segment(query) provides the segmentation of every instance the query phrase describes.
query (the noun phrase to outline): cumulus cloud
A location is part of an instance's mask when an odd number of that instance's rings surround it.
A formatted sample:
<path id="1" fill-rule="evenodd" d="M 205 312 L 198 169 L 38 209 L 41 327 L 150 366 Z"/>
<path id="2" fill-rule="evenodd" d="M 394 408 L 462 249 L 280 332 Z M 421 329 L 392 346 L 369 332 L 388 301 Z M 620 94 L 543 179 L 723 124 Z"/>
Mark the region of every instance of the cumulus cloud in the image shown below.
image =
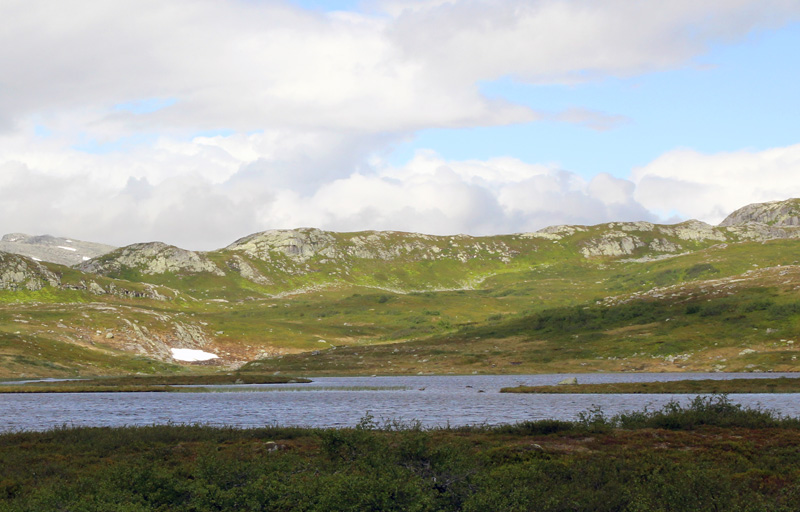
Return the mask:
<path id="1" fill-rule="evenodd" d="M 376 3 L 372 14 L 310 12 L 279 2 L 191 0 L 121 0 L 88 6 L 85 0 L 8 0 L 0 3 L 0 18 L 13 21 L 0 30 L 0 71 L 4 90 L 0 98 L 0 126 L 10 127 L 31 116 L 72 118 L 87 136 L 100 139 L 155 129 L 162 133 L 225 129 L 243 132 L 266 129 L 331 129 L 364 132 L 407 132 L 422 128 L 485 125 L 530 121 L 542 116 L 529 108 L 482 96 L 477 83 L 511 76 L 528 83 L 567 83 L 612 75 L 627 75 L 677 66 L 703 52 L 711 42 L 744 36 L 755 29 L 786 23 L 800 15 L 798 4 L 791 0 L 753 0 L 673 1 L 658 6 L 633 0 L 593 1 L 513 0 L 499 3 L 482 0 Z M 113 106 L 160 97 L 166 106 L 151 112 L 124 111 Z M 566 122 L 587 122 L 578 110 L 559 117 Z"/>
<path id="2" fill-rule="evenodd" d="M 0 230 L 64 235 L 118 244 L 157 239 L 191 248 L 216 248 L 250 232 L 277 227 L 315 226 L 341 230 L 380 229 L 479 234 L 534 230 L 554 223 L 595 223 L 613 220 L 652 220 L 675 213 L 711 220 L 753 199 L 777 198 L 764 177 L 790 185 L 779 189 L 785 197 L 795 178 L 779 176 L 796 163 L 796 148 L 758 153 L 702 155 L 688 151 L 671 152 L 634 173 L 630 181 L 602 174 L 589 180 L 555 166 L 530 164 L 510 157 L 480 161 L 448 161 L 433 152 L 420 152 L 405 165 L 391 166 L 381 162 L 393 143 L 426 128 L 489 126 L 549 119 L 604 131 L 628 120 L 617 115 L 577 106 L 561 112 L 541 112 L 481 93 L 481 83 L 507 77 L 529 84 L 567 84 L 611 76 L 625 76 L 684 65 L 715 42 L 740 38 L 757 30 L 787 23 L 800 17 L 800 4 L 793 0 L 679 0 L 655 5 L 634 0 L 511 0 L 499 3 L 486 0 L 375 1 L 367 13 L 306 11 L 282 1 L 130 0 L 87 4 L 85 0 L 7 0 L 0 3 L 0 19 L 11 20 L 0 29 Z"/>
<path id="3" fill-rule="evenodd" d="M 312 138 L 314 148 L 327 147 L 322 153 L 307 152 L 308 133 L 298 139 L 262 134 L 201 137 L 182 143 L 163 143 L 127 156 L 113 153 L 93 155 L 43 146 L 36 152 L 24 144 L 13 153 L 6 144 L 0 169 L 0 230 L 55 234 L 121 245 L 157 239 L 191 249 L 212 249 L 221 247 L 242 236 L 266 229 L 308 226 L 340 231 L 395 230 L 440 234 L 466 233 L 476 235 L 532 231 L 554 224 L 596 224 L 601 222 L 697 218 L 715 224 L 735 209 L 749 203 L 800 196 L 800 145 L 767 150 L 712 154 L 680 149 L 663 155 L 625 179 L 602 173 L 588 179 L 553 165 L 532 164 L 508 157 L 483 160 L 447 160 L 432 151 L 420 151 L 404 165 L 394 166 L 375 160 L 354 167 L 350 149 L 337 156 L 339 138 L 319 134 Z M 127 179 L 110 179 L 99 169 Z M 171 169 L 170 173 L 153 171 L 163 167 Z M 306 169 L 321 169 L 316 175 Z"/>
<path id="4" fill-rule="evenodd" d="M 634 170 L 631 177 L 636 186 L 634 197 L 646 208 L 664 214 L 676 213 L 683 218 L 695 218 L 716 224 L 734 210 L 751 203 L 785 199 L 789 197 L 800 197 L 800 144 L 761 151 L 742 151 L 712 154 L 705 154 L 686 149 L 676 150 L 667 153 L 645 166 Z"/>
<path id="5" fill-rule="evenodd" d="M 594 1 L 590 0 L 554 1 L 511 0 L 500 3 L 488 0 L 434 1 L 417 2 L 402 0 L 394 2 L 390 0 L 384 5 L 397 17 L 391 28 L 393 37 L 408 55 L 424 55 L 425 65 L 439 73 L 470 80 L 509 75 L 530 83 L 559 83 L 580 82 L 606 76 L 625 76 L 674 67 L 703 52 L 711 42 L 738 38 L 754 29 L 780 25 L 800 15 L 800 5 L 790 0 L 715 0 L 705 1 L 679 0 L 655 4 L 628 0 Z"/>
<path id="6" fill-rule="evenodd" d="M 632 183 L 603 174 L 588 181 L 571 172 L 505 157 L 481 161 L 448 161 L 431 151 L 422 151 L 400 168 L 379 163 L 348 173 L 339 173 L 318 185 L 302 187 L 292 169 L 304 169 L 308 161 L 300 151 L 293 160 L 257 158 L 238 135 L 229 140 L 216 139 L 211 146 L 219 167 L 202 173 L 204 163 L 210 159 L 207 137 L 177 146 L 161 146 L 150 155 L 138 154 L 127 163 L 133 167 L 136 158 L 143 172 L 124 181 L 105 180 L 102 175 L 81 170 L 125 166 L 118 155 L 86 155 L 75 151 L 81 158 L 58 160 L 53 155 L 39 154 L 40 170 L 18 163 L 7 163 L 0 167 L 0 229 L 55 234 L 121 245 L 155 239 L 194 249 L 217 249 L 244 235 L 265 229 L 310 226 L 342 231 L 373 229 L 411 231 L 438 234 L 464 233 L 481 235 L 535 230 L 556 223 L 590 224 L 614 220 L 651 220 L 655 217 L 634 201 Z M 181 167 L 183 171 L 159 180 L 148 178 L 147 168 L 160 162 Z M 250 142 L 269 148 L 260 137 Z M 295 178 L 275 179 L 282 171 Z M 252 172 L 254 162 L 265 167 Z"/>

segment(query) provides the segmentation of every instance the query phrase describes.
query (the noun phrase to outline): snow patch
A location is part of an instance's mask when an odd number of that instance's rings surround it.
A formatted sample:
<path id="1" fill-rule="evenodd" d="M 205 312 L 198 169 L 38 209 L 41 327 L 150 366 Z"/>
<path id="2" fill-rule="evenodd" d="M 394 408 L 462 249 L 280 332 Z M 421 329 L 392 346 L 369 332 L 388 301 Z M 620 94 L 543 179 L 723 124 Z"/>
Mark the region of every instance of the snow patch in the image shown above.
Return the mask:
<path id="1" fill-rule="evenodd" d="M 43 261 L 40 259 L 35 257 L 31 257 L 31 259 L 35 261 L 39 262 Z"/>
<path id="2" fill-rule="evenodd" d="M 172 356 L 175 360 L 191 362 L 202 361 L 206 361 L 211 359 L 218 358 L 218 356 L 214 354 L 195 349 L 183 349 L 171 348 Z"/>
<path id="3" fill-rule="evenodd" d="M 56 246 L 59 248 L 66 250 L 74 252 L 78 250 L 75 248 L 63 246 Z"/>
<path id="4" fill-rule="evenodd" d="M 82 258 L 83 261 L 87 261 L 91 259 L 90 257 L 84 256 Z"/>

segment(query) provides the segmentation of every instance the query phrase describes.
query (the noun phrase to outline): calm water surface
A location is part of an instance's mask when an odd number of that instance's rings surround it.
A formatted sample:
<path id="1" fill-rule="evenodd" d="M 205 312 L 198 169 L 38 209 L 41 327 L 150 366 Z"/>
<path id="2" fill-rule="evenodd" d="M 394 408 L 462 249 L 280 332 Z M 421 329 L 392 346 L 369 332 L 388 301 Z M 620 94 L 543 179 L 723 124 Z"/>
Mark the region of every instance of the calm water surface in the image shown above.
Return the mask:
<path id="1" fill-rule="evenodd" d="M 266 385 L 269 391 L 254 392 L 255 385 L 236 386 L 236 391 L 209 393 L 97 393 L 75 394 L 0 394 L 0 431 L 19 430 L 43 430 L 58 426 L 111 426 L 183 423 L 255 427 L 269 425 L 328 427 L 353 426 L 368 413 L 378 420 L 418 421 L 427 426 L 513 423 L 544 418 L 571 420 L 594 406 L 599 406 L 609 415 L 628 410 L 640 410 L 644 407 L 657 408 L 673 399 L 686 403 L 692 396 L 631 394 L 601 395 L 552 395 L 500 394 L 499 389 L 506 386 L 552 384 L 573 375 L 525 375 L 495 376 L 473 375 L 469 376 L 439 376 L 315 378 L 311 384 Z M 800 377 L 796 374 L 627 374 L 584 374 L 574 375 L 582 383 L 665 381 L 688 379 L 711 379 L 787 377 Z M 800 394 L 743 394 L 729 396 L 737 403 L 771 409 L 788 416 L 800 416 Z M 354 388 L 333 390 L 323 388 Z"/>

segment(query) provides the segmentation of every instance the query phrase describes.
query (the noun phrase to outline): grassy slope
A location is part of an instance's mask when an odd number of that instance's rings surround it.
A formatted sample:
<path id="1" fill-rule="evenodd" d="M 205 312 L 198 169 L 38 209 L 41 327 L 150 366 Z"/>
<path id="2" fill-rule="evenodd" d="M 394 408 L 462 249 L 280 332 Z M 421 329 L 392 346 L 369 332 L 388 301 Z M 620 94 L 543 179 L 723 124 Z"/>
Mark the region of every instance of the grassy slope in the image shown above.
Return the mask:
<path id="1" fill-rule="evenodd" d="M 339 349 L 314 355 L 295 355 L 251 364 L 260 371 L 274 370 L 329 374 L 356 373 L 503 373 L 601 371 L 745 371 L 760 370 L 793 371 L 797 369 L 795 341 L 800 333 L 800 304 L 797 299 L 800 269 L 793 266 L 754 271 L 752 260 L 774 264 L 793 263 L 788 257 L 791 242 L 736 246 L 729 257 L 722 250 L 645 264 L 629 264 L 612 269 L 577 267 L 573 269 L 549 269 L 537 272 L 538 276 L 506 284 L 506 278 L 487 282 L 487 287 L 500 281 L 500 287 L 469 295 L 479 305 L 479 297 L 507 298 L 518 313 L 488 315 L 483 321 L 461 323 L 455 332 L 401 344 Z M 603 292 L 620 289 L 651 291 L 625 294 L 614 299 L 604 297 Z M 724 278 L 748 268 L 752 270 L 734 279 Z M 651 288 L 673 283 L 670 288 Z"/>
<path id="2" fill-rule="evenodd" d="M 510 247 L 534 243 L 538 249 L 507 264 L 490 259 L 464 264 L 407 259 L 382 269 L 388 280 L 382 281 L 376 260 L 357 261 L 347 270 L 351 277 L 331 275 L 333 262 L 321 263 L 318 272 L 290 277 L 292 286 L 330 283 L 326 287 L 294 294 L 265 297 L 267 289 L 238 277 L 165 275 L 160 283 L 178 290 L 158 289 L 173 300 L 128 299 L 79 291 L 0 292 L 0 376 L 34 375 L 63 376 L 95 374 L 181 372 L 182 368 L 138 356 L 122 355 L 131 323 L 142 325 L 165 340 L 173 339 L 175 321 L 201 328 L 211 341 L 210 347 L 228 361 L 244 361 L 271 355 L 256 370 L 340 374 L 592 371 L 648 370 L 653 371 L 708 370 L 795 370 L 794 348 L 782 340 L 797 338 L 798 318 L 794 306 L 796 269 L 789 267 L 762 275 L 751 271 L 764 267 L 793 264 L 800 242 L 791 240 L 720 245 L 698 244 L 698 252 L 657 261 L 633 262 L 584 258 L 577 249 L 581 240 L 594 235 L 591 229 L 561 241 L 527 240 L 512 236 L 503 241 Z M 377 280 L 412 290 L 424 284 L 463 284 L 478 277 L 484 279 L 476 289 L 398 293 L 353 284 Z M 717 294 L 712 281 L 742 274 L 744 279 Z M 99 278 L 103 283 L 145 291 L 145 285 Z M 77 284 L 86 276 L 68 269 L 62 278 Z M 113 341 L 105 338 L 107 331 L 117 334 Z M 738 356 L 747 347 L 758 352 Z M 211 254 L 211 258 L 225 259 L 225 253 Z M 678 287 L 662 293 L 659 288 Z"/>

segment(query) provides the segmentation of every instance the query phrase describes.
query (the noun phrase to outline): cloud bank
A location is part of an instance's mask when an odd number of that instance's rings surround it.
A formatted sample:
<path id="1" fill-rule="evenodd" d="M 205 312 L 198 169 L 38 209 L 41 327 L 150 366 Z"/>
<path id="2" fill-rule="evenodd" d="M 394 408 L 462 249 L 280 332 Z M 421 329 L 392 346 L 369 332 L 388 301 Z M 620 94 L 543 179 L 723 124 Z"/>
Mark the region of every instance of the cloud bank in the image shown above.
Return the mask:
<path id="1" fill-rule="evenodd" d="M 715 224 L 733 210 L 748 203 L 800 196 L 800 145 L 757 152 L 705 154 L 684 150 L 670 152 L 634 172 L 629 180 L 601 174 L 589 179 L 556 167 L 529 164 L 513 158 L 496 158 L 483 161 L 448 161 L 431 151 L 422 151 L 400 168 L 376 160 L 349 174 L 335 171 L 326 179 L 307 187 L 302 181 L 319 178 L 303 174 L 309 162 L 300 152 L 295 159 L 267 160 L 257 156 L 284 141 L 254 134 L 231 141 L 231 137 L 199 138 L 187 144 L 159 146 L 159 150 L 120 161 L 119 156 L 75 154 L 75 158 L 62 158 L 63 152 L 36 155 L 37 167 L 30 167 L 17 161 L 0 164 L 0 216 L 11 231 L 48 232 L 121 245 L 155 239 L 194 249 L 217 249 L 244 235 L 265 229 L 310 226 L 340 231 L 395 230 L 442 234 L 465 233 L 479 235 L 531 231 L 555 224 L 591 224 L 623 220 L 666 221 L 693 217 Z M 125 182 L 110 178 L 96 169 L 109 171 L 139 166 L 141 177 L 128 177 Z M 149 171 L 162 165 L 184 170 L 162 179 Z M 333 167 L 349 168 L 346 161 Z"/>
<path id="2" fill-rule="evenodd" d="M 800 195 L 797 145 L 767 151 L 704 155 L 684 149 L 667 153 L 622 180 L 603 173 L 588 179 L 555 165 L 527 163 L 507 156 L 477 161 L 446 161 L 434 151 L 420 151 L 402 166 L 385 163 L 393 145 L 423 129 L 505 125 L 547 120 L 609 131 L 627 119 L 577 106 L 558 112 L 540 112 L 515 102 L 482 94 L 481 83 L 509 77 L 525 84 L 566 85 L 687 66 L 711 46 L 800 19 L 800 4 L 792 0 L 678 0 L 656 5 L 632 0 L 511 0 L 501 3 L 478 0 L 389 1 L 368 3 L 365 12 L 310 12 L 280 1 L 130 0 L 88 4 L 85 0 L 8 0 L 0 3 L 0 18 L 12 21 L 0 27 L 0 230 L 63 235 L 117 244 L 159 239 L 189 248 L 215 249 L 245 234 L 269 228 L 309 226 L 340 230 L 387 229 L 427 232 L 483 234 L 534 230 L 552 224 L 697 217 L 714 223 L 734 208 L 753 201 Z"/>

